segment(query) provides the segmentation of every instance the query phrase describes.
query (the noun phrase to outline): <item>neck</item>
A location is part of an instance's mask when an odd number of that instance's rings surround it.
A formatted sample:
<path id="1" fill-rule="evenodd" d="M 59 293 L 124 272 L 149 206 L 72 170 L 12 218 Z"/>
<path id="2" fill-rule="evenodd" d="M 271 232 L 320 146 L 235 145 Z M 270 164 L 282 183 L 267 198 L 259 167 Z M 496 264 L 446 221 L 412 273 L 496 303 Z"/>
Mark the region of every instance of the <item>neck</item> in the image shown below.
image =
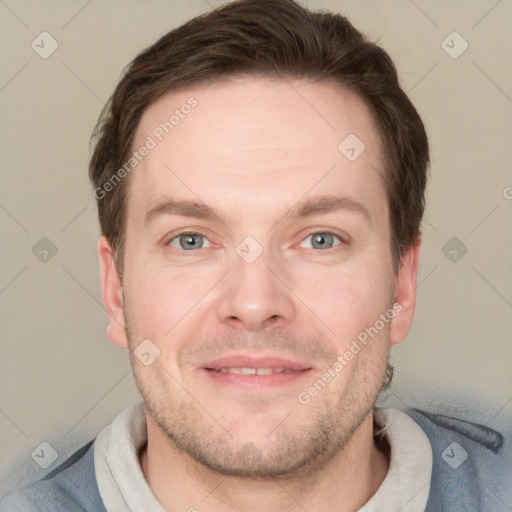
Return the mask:
<path id="1" fill-rule="evenodd" d="M 389 466 L 389 455 L 386 443 L 376 444 L 373 435 L 373 413 L 370 412 L 346 445 L 327 464 L 319 464 L 304 474 L 266 480 L 226 476 L 208 469 L 177 448 L 147 415 L 148 441 L 139 454 L 142 471 L 157 500 L 168 510 L 198 510 L 205 512 L 223 510 L 227 512 L 238 510 L 257 512 L 277 509 L 287 512 L 310 510 L 319 510 L 343 512 L 359 509 L 373 496 L 386 476 Z"/>

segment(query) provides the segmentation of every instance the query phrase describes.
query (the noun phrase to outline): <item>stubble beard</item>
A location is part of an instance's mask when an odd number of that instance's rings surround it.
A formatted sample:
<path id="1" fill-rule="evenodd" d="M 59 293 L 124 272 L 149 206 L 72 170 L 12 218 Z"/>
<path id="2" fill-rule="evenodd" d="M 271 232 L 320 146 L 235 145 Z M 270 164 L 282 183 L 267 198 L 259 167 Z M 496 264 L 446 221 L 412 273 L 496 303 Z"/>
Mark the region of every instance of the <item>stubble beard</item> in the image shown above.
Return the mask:
<path id="1" fill-rule="evenodd" d="M 302 425 L 293 425 L 293 413 L 267 437 L 255 439 L 249 437 L 242 432 L 231 432 L 231 426 L 222 424 L 215 419 L 215 410 L 209 410 L 193 398 L 162 365 L 158 359 L 148 367 L 142 366 L 133 353 L 136 341 L 129 329 L 129 323 L 125 312 L 125 323 L 129 342 L 130 358 L 136 384 L 145 406 L 146 412 L 169 441 L 171 450 L 185 455 L 208 470 L 227 476 L 265 480 L 275 479 L 292 480 L 313 474 L 321 468 L 325 469 L 347 445 L 358 428 L 372 411 L 385 378 L 386 367 L 389 356 L 389 342 L 387 351 L 372 368 L 362 358 L 358 368 L 343 385 L 341 389 L 333 387 L 333 381 L 307 405 L 295 405 L 310 409 L 307 419 Z M 250 422 L 250 417 L 237 418 L 237 424 Z M 373 339 L 372 343 L 386 343 L 386 340 Z M 380 334 L 389 338 L 389 330 Z"/>

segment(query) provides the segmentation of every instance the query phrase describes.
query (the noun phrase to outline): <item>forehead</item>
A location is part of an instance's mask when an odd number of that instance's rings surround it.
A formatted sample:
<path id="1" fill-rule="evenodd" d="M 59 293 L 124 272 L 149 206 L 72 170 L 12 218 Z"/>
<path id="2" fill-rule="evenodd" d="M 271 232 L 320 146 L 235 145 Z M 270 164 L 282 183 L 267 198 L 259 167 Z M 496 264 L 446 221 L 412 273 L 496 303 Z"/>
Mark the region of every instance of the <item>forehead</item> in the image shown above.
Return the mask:
<path id="1" fill-rule="evenodd" d="M 132 150 L 136 150 L 145 145 L 151 148 L 131 173 L 127 210 L 146 211 L 165 196 L 216 202 L 213 207 L 225 205 L 284 206 L 295 202 L 310 191 L 320 193 L 337 191 L 373 204 L 382 210 L 385 195 L 383 183 L 379 175 L 382 171 L 380 139 L 373 119 L 366 105 L 356 94 L 341 86 L 329 83 L 271 79 L 264 77 L 239 77 L 204 86 L 169 92 L 144 111 L 135 136 Z"/>

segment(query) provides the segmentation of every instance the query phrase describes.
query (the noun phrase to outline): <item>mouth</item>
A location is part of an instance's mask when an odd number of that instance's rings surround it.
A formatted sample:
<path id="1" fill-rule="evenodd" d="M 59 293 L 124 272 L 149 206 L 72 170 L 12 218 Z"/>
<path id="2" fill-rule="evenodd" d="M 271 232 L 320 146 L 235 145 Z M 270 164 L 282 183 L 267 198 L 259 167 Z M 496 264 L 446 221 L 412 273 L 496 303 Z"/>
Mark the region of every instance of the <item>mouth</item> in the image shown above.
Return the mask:
<path id="1" fill-rule="evenodd" d="M 248 355 L 232 355 L 208 362 L 200 368 L 204 373 L 218 385 L 232 386 L 258 390 L 285 386 L 294 383 L 303 378 L 313 370 L 312 366 L 296 361 L 275 357 L 252 357 Z"/>
<path id="2" fill-rule="evenodd" d="M 211 368 L 206 368 L 206 369 L 222 373 L 226 373 L 240 375 L 268 375 L 293 372 L 295 371 L 288 368 L 280 367 L 270 368 L 272 367 L 266 368 L 240 367 L 237 368 L 225 367 L 219 369 Z"/>

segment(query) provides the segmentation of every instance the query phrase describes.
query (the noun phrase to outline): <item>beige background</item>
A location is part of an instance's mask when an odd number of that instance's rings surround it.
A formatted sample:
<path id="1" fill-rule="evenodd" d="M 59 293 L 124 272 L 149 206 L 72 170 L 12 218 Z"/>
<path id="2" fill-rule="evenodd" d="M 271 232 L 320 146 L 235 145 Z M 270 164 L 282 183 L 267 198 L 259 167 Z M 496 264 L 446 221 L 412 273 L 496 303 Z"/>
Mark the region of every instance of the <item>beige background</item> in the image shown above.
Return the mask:
<path id="1" fill-rule="evenodd" d="M 2 235 L 0 290 L 1 323 L 0 394 L 0 497 L 25 476 L 45 473 L 29 456 L 42 441 L 48 441 L 60 454 L 50 469 L 95 435 L 124 407 L 139 399 L 130 371 L 127 352 L 110 345 L 105 336 L 106 316 L 101 303 L 95 247 L 98 232 L 95 205 L 87 175 L 89 136 L 102 106 L 114 89 L 124 66 L 139 52 L 173 27 L 223 2 L 210 0 L 124 1 L 0 1 L 2 64 L 0 71 L 0 103 L 2 110 L 0 216 Z M 403 85 L 426 122 L 432 147 L 432 176 L 425 222 L 416 316 L 410 337 L 392 352 L 396 373 L 389 405 L 426 407 L 444 412 L 456 401 L 463 417 L 484 420 L 497 427 L 512 413 L 512 198 L 512 96 L 512 2 L 491 0 L 469 1 L 364 1 L 308 0 L 309 7 L 340 11 L 385 47 L 397 63 Z M 60 46 L 48 59 L 42 59 L 30 46 L 42 31 L 48 31 Z M 455 60 L 444 51 L 440 43 L 455 30 L 470 44 L 467 50 Z M 48 237 L 59 250 L 46 264 L 38 260 L 31 249 L 43 237 Z M 443 246 L 456 236 L 469 251 L 454 263 L 443 254 Z M 461 40 L 447 41 L 457 52 Z"/>

